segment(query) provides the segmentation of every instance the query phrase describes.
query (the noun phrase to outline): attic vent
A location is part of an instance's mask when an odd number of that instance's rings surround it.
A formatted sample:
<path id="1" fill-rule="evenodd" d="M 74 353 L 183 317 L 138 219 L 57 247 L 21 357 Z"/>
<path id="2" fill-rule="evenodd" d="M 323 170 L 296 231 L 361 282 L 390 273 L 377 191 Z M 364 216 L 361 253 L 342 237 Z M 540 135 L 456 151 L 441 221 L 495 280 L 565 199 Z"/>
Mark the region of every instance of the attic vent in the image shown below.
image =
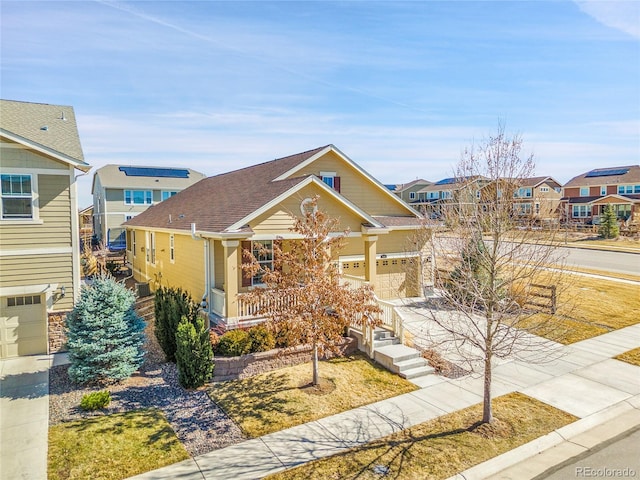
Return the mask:
<path id="1" fill-rule="evenodd" d="M 49 126 L 45 125 L 41 127 L 40 126 L 40 130 L 44 131 L 48 131 L 48 127 Z"/>

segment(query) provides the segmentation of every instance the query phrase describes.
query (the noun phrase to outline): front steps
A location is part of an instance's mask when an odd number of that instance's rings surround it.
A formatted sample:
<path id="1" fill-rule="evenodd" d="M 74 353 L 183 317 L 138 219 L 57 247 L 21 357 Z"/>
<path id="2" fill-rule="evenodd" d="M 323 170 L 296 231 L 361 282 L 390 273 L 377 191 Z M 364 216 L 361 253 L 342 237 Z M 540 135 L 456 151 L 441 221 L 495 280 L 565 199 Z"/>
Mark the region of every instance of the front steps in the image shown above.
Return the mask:
<path id="1" fill-rule="evenodd" d="M 389 370 L 408 380 L 412 380 L 434 373 L 434 368 L 428 365 L 428 362 L 423 358 L 418 350 L 401 344 L 400 340 L 392 335 L 392 333 L 384 329 L 378 328 L 374 332 L 374 360 L 382 365 Z"/>

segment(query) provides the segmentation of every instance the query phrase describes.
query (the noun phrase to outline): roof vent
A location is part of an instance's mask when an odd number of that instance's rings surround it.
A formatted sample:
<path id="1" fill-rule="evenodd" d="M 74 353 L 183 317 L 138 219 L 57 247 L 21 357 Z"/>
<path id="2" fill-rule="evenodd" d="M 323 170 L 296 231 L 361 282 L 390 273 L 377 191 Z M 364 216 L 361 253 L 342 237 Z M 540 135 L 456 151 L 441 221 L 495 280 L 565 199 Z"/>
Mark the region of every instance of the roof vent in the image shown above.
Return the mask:
<path id="1" fill-rule="evenodd" d="M 45 125 L 41 127 L 40 126 L 40 130 L 44 131 L 48 131 L 48 127 L 49 126 Z"/>
<path id="2" fill-rule="evenodd" d="M 67 121 L 67 119 L 63 110 L 61 113 L 61 115 L 60 119 L 64 121 Z"/>

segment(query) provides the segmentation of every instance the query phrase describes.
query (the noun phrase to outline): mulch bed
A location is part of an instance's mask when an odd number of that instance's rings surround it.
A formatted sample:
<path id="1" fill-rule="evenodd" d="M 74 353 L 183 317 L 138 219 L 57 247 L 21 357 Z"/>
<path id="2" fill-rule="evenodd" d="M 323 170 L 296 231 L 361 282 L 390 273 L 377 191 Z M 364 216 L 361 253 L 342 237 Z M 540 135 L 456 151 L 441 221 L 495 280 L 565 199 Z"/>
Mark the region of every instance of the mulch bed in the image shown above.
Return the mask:
<path id="1" fill-rule="evenodd" d="M 153 331 L 153 321 L 148 321 L 146 329 L 147 340 L 145 346 L 147 352 L 144 363 L 138 372 L 123 382 L 106 387 L 111 393 L 112 400 L 108 407 L 100 411 L 86 412 L 79 407 L 82 396 L 93 391 L 98 391 L 106 388 L 77 386 L 68 377 L 68 365 L 52 367 L 49 373 L 49 424 L 53 425 L 62 422 L 146 408 L 158 408 L 162 411 L 188 452 L 192 457 L 245 440 L 240 430 L 226 414 L 212 401 L 204 390 L 186 390 L 179 385 L 176 364 L 164 362 L 164 356 L 155 338 Z"/>

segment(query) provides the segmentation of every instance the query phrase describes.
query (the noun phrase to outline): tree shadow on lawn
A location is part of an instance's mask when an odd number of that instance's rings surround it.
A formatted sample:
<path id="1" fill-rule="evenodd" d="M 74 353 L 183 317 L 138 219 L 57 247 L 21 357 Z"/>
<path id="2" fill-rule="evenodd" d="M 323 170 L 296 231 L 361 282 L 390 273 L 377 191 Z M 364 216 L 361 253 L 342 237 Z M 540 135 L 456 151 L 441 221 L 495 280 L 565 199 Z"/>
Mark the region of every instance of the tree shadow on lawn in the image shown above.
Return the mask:
<path id="1" fill-rule="evenodd" d="M 127 433 L 137 432 L 129 437 L 143 440 L 146 445 L 153 446 L 156 450 L 171 451 L 177 439 L 171 427 L 158 409 L 151 408 L 112 414 L 108 416 L 97 416 L 59 424 L 55 427 L 74 432 L 92 433 L 98 438 L 104 436 L 121 436 Z M 140 438 L 141 431 L 150 432 L 148 436 Z"/>
<path id="2" fill-rule="evenodd" d="M 272 424 L 274 415 L 281 416 L 294 416 L 300 414 L 300 409 L 296 408 L 297 404 L 286 397 L 286 392 L 299 391 L 299 386 L 292 383 L 290 377 L 283 373 L 272 374 L 264 376 L 256 376 L 241 380 L 236 380 L 212 385 L 209 389 L 211 399 L 231 416 L 237 419 L 252 419 L 265 425 Z M 237 382 L 241 382 L 239 387 Z"/>

